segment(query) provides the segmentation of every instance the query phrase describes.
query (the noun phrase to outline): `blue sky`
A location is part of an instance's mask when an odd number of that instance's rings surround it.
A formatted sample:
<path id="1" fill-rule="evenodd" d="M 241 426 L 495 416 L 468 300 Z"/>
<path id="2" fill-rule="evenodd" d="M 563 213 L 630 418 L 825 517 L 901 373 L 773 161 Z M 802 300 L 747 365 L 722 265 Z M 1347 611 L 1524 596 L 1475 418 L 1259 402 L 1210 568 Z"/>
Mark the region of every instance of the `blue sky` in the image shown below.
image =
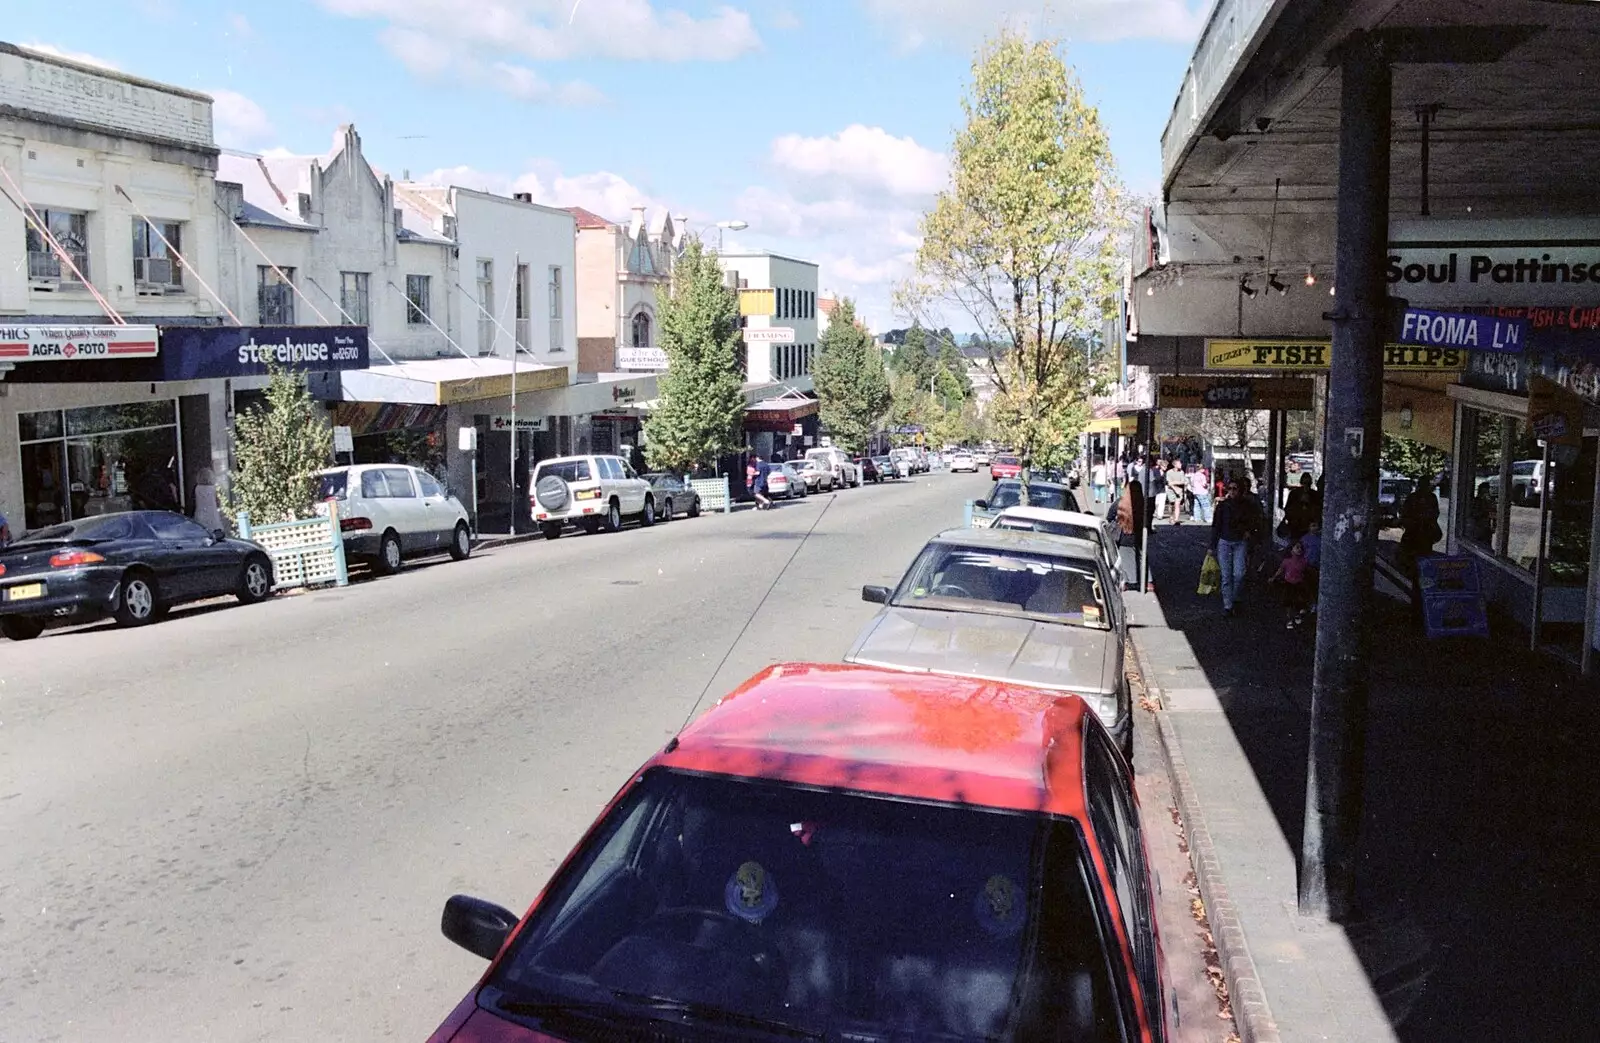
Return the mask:
<path id="1" fill-rule="evenodd" d="M 1154 192 L 1159 182 L 1159 139 L 1209 0 L 576 0 L 488 0 L 88 0 L 66 8 L 39 0 L 8 0 L 5 38 L 107 63 L 136 75 L 214 93 L 219 144 L 257 151 L 326 152 L 340 123 L 355 122 L 369 159 L 386 172 L 498 191 L 527 190 L 543 203 L 584 206 L 621 221 L 633 205 L 664 206 L 698 224 L 740 218 L 751 227 L 727 236 L 727 248 L 767 248 L 819 261 L 823 286 L 854 297 L 878 330 L 901 324 L 889 303 L 893 286 L 908 273 L 919 216 L 944 182 L 944 155 L 956 126 L 974 47 L 1005 20 L 1021 21 L 1059 38 L 1109 127 L 1123 178 L 1134 191 Z"/>

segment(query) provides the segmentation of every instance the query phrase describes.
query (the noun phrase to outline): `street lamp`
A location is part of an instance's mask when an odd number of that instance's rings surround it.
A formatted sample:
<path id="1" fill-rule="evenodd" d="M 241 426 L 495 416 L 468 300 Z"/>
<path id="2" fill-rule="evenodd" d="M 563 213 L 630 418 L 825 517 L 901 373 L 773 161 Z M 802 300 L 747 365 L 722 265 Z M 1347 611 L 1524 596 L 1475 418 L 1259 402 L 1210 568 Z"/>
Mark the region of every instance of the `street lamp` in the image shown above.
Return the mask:
<path id="1" fill-rule="evenodd" d="M 723 234 L 725 229 L 728 230 L 741 231 L 749 227 L 746 221 L 736 219 L 716 222 L 716 226 L 718 230 L 718 254 L 720 255 L 723 251 Z"/>

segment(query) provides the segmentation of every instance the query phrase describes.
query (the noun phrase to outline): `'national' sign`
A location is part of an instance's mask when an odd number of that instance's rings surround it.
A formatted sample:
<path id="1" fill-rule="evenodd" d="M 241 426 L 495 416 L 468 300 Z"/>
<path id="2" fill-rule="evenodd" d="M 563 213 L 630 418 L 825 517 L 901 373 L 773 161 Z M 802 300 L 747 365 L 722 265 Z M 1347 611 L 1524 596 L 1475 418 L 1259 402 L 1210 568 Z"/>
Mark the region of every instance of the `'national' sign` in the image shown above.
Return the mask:
<path id="1" fill-rule="evenodd" d="M 1528 336 L 1528 322 L 1524 319 L 1442 312 L 1420 309 L 1408 309 L 1404 314 L 1399 341 L 1406 344 L 1517 354 L 1522 352 Z"/>

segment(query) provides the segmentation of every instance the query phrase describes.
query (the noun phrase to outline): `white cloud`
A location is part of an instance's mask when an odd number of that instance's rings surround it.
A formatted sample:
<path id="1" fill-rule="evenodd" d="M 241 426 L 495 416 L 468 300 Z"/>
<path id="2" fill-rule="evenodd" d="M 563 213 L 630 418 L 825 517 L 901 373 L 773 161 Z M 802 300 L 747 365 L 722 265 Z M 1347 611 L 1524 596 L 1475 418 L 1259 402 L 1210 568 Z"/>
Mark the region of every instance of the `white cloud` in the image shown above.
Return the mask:
<path id="1" fill-rule="evenodd" d="M 855 124 L 834 135 L 823 137 L 781 136 L 771 144 L 770 160 L 788 174 L 869 192 L 880 192 L 896 197 L 933 196 L 943 189 L 948 182 L 948 163 L 944 155 L 921 146 L 911 137 L 894 137 L 882 128 Z"/>
<path id="2" fill-rule="evenodd" d="M 521 174 L 478 170 L 468 166 L 440 168 L 413 179 L 420 183 L 467 188 L 508 196 L 517 192 L 529 192 L 534 202 L 557 207 L 579 206 L 614 221 L 627 221 L 633 206 L 644 206 L 657 213 L 667 204 L 610 170 L 568 174 L 549 160 L 533 160 Z M 674 216 L 682 209 L 674 207 Z"/>
<path id="3" fill-rule="evenodd" d="M 1197 37 L 1209 5 L 1208 0 L 1062 0 L 1049 8 L 1035 0 L 861 0 L 869 15 L 905 48 L 916 48 L 933 41 L 969 46 L 1004 24 L 1029 28 L 1075 40 L 1108 41 L 1126 39 L 1155 39 L 1190 43 Z"/>
<path id="4" fill-rule="evenodd" d="M 276 136 L 276 131 L 265 110 L 253 100 L 239 93 L 224 88 L 208 91 L 214 100 L 212 112 L 215 138 L 220 146 L 245 150 L 258 149 Z"/>
<path id="5" fill-rule="evenodd" d="M 595 88 L 581 81 L 571 81 L 557 85 L 549 83 L 532 68 L 506 61 L 487 61 L 469 48 L 418 30 L 390 27 L 379 34 L 380 42 L 410 71 L 423 78 L 437 80 L 449 79 L 467 85 L 490 88 L 525 102 L 570 105 L 598 104 L 605 97 Z"/>
<path id="6" fill-rule="evenodd" d="M 39 42 L 29 42 L 18 45 L 25 49 L 52 56 L 111 70 L 119 70 L 119 66 L 112 62 L 88 53 L 68 50 L 51 44 Z"/>

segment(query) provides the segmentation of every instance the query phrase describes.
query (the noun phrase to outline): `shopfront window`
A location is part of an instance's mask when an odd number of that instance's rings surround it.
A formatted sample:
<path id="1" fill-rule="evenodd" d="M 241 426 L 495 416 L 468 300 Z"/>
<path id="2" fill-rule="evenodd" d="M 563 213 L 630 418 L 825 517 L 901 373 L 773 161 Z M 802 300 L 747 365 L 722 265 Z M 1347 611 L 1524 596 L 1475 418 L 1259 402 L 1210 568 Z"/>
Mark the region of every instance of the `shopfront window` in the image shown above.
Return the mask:
<path id="1" fill-rule="evenodd" d="M 183 503 L 177 401 L 158 401 L 19 414 L 18 422 L 26 525 L 29 530 L 74 519 L 142 508 L 182 510 Z"/>

